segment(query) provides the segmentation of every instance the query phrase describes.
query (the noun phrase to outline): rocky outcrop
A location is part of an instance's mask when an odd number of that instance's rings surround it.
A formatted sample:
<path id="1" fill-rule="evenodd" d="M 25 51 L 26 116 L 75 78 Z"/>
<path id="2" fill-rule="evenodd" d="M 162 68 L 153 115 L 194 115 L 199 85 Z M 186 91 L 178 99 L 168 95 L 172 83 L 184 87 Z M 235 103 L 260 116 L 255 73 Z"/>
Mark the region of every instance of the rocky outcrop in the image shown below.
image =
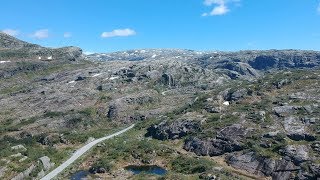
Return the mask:
<path id="1" fill-rule="evenodd" d="M 107 113 L 107 117 L 111 119 L 114 119 L 118 117 L 118 109 L 116 105 L 114 104 L 113 104 L 109 106 L 109 109 Z"/>
<path id="2" fill-rule="evenodd" d="M 139 96 L 137 97 L 127 97 L 123 100 L 128 104 L 134 104 L 143 105 L 154 102 L 154 98 L 150 96 Z"/>
<path id="3" fill-rule="evenodd" d="M 229 126 L 225 128 L 218 132 L 216 138 L 214 139 L 209 139 L 203 140 L 196 137 L 192 137 L 186 140 L 184 146 L 185 150 L 193 152 L 198 155 L 205 156 L 209 155 L 210 156 L 218 156 L 226 153 L 243 150 L 244 148 L 243 139 L 244 139 L 247 132 L 245 128 L 238 124 L 234 124 L 236 125 Z"/>
<path id="4" fill-rule="evenodd" d="M 178 139 L 183 137 L 191 133 L 193 133 L 199 130 L 200 126 L 198 122 L 187 120 L 177 120 L 172 122 L 164 121 L 157 125 L 153 125 L 147 129 L 147 132 L 146 136 L 150 136 L 153 138 L 161 140 L 174 139 Z"/>
<path id="5" fill-rule="evenodd" d="M 277 180 L 285 180 L 290 178 L 292 173 L 295 172 L 297 173 L 300 169 L 300 167 L 296 166 L 290 161 L 284 159 L 276 160 L 269 158 L 260 156 L 253 152 L 248 152 L 246 153 L 236 153 L 232 155 L 227 156 L 226 159 L 227 163 L 232 166 L 238 169 L 241 169 L 247 171 L 252 174 L 255 174 L 263 177 L 266 176 L 272 176 L 272 179 Z"/>
<path id="6" fill-rule="evenodd" d="M 284 156 L 286 156 L 290 158 L 294 163 L 294 164 L 298 165 L 304 162 L 311 160 L 309 156 L 309 150 L 307 146 L 305 145 L 287 145 L 286 147 L 280 150 L 280 153 Z"/>
<path id="7" fill-rule="evenodd" d="M 24 171 L 18 174 L 18 175 L 11 179 L 12 180 L 24 180 L 28 178 L 30 174 L 36 167 L 36 166 L 32 164 L 31 166 Z"/>
<path id="8" fill-rule="evenodd" d="M 301 140 L 312 141 L 316 140 L 316 137 L 312 134 L 311 134 L 307 131 L 307 127 L 305 126 L 299 118 L 292 116 L 288 116 L 290 117 L 285 117 L 283 122 L 282 123 L 288 137 L 293 140 L 299 141 Z"/>
<path id="9" fill-rule="evenodd" d="M 283 79 L 281 80 L 273 83 L 273 84 L 277 89 L 281 89 L 282 87 L 291 83 L 291 81 L 287 79 Z"/>
<path id="10" fill-rule="evenodd" d="M 273 108 L 273 109 L 275 113 L 278 117 L 284 117 L 288 116 L 292 114 L 297 110 L 301 109 L 303 107 L 299 106 L 295 106 L 286 105 L 282 106 L 277 106 Z"/>
<path id="11" fill-rule="evenodd" d="M 243 98 L 248 95 L 248 90 L 243 88 L 238 90 L 233 91 L 229 90 L 224 93 L 223 96 L 224 100 L 227 101 L 237 101 L 241 99 L 242 98 Z"/>

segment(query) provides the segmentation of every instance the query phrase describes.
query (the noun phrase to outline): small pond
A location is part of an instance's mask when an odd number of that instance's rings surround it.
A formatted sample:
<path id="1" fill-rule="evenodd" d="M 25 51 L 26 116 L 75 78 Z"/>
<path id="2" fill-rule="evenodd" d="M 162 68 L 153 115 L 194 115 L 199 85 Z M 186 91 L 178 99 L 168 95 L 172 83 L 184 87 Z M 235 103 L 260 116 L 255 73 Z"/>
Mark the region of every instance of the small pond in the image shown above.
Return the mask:
<path id="1" fill-rule="evenodd" d="M 86 179 L 86 178 L 90 173 L 87 171 L 81 170 L 83 171 L 78 171 L 71 175 L 70 180 L 81 180 Z"/>
<path id="2" fill-rule="evenodd" d="M 134 174 L 138 174 L 143 172 L 143 173 L 159 175 L 165 175 L 167 172 L 167 170 L 161 167 L 154 165 L 144 165 L 140 166 L 132 165 L 128 165 L 130 166 L 126 166 L 125 169 L 134 173 Z"/>

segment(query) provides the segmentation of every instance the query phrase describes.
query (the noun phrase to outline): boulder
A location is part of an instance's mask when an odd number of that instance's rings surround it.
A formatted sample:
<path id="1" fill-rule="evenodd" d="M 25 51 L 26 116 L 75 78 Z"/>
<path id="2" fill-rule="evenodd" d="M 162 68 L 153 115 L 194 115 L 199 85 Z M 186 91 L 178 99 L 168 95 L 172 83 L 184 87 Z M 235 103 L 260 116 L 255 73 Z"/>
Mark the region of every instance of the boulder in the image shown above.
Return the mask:
<path id="1" fill-rule="evenodd" d="M 20 150 L 25 151 L 28 149 L 26 148 L 22 145 L 15 145 L 17 146 L 12 146 L 11 149 L 14 150 Z"/>
<path id="2" fill-rule="evenodd" d="M 52 163 L 49 157 L 45 156 L 44 156 L 40 158 L 39 159 L 42 164 L 45 171 L 47 171 L 54 167 L 55 163 Z"/>
<path id="3" fill-rule="evenodd" d="M 273 108 L 273 110 L 278 117 L 284 117 L 290 114 L 294 113 L 295 109 L 300 108 L 296 106 L 290 106 L 286 105 L 284 106 L 278 106 Z"/>
<path id="4" fill-rule="evenodd" d="M 280 89 L 284 86 L 291 83 L 291 81 L 287 79 L 284 79 L 273 83 L 274 86 L 278 89 Z"/>
<path id="5" fill-rule="evenodd" d="M 78 76 L 75 81 L 82 81 L 86 79 L 86 77 L 84 76 Z"/>
<path id="6" fill-rule="evenodd" d="M 37 142 L 38 142 L 43 145 L 49 145 L 50 143 L 49 137 L 45 135 L 41 135 Z"/>

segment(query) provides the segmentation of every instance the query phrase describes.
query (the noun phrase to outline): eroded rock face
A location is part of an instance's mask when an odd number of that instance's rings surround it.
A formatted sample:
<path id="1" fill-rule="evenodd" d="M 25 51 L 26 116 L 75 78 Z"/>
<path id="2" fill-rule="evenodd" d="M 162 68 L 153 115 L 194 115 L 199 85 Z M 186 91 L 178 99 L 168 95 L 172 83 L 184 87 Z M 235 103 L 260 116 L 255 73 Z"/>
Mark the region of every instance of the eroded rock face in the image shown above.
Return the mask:
<path id="1" fill-rule="evenodd" d="M 247 132 L 248 131 L 239 124 L 235 124 L 227 127 L 218 132 L 216 137 L 215 139 L 211 139 L 203 140 L 196 137 L 192 137 L 186 140 L 184 145 L 184 149 L 188 151 L 194 152 L 195 154 L 203 156 L 209 155 L 210 156 L 217 156 L 230 152 L 239 151 L 244 149 L 243 145 L 242 140 L 245 136 Z"/>
<path id="2" fill-rule="evenodd" d="M 187 120 L 177 120 L 173 122 L 164 121 L 157 125 L 153 125 L 147 129 L 147 133 L 146 136 L 150 136 L 156 139 L 162 140 L 173 139 L 178 139 L 183 137 L 187 135 L 188 134 L 195 132 L 198 130 L 199 130 L 200 126 L 198 122 Z"/>
<path id="3" fill-rule="evenodd" d="M 165 85 L 170 86 L 168 87 L 175 86 L 175 82 L 173 76 L 170 74 L 165 74 L 167 73 L 163 74 L 161 78 L 161 82 Z"/>

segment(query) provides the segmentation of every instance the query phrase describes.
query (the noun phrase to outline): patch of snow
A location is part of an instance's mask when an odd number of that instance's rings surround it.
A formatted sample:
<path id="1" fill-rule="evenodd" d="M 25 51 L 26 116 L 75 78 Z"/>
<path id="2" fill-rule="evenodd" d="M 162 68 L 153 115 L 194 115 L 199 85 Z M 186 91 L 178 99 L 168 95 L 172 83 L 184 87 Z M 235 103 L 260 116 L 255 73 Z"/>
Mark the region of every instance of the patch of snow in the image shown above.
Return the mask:
<path id="1" fill-rule="evenodd" d="M 41 60 L 42 58 L 43 57 L 39 56 L 38 59 Z"/>
<path id="2" fill-rule="evenodd" d="M 120 78 L 119 76 L 113 76 L 115 77 L 111 77 L 108 79 L 113 80 Z"/>
<path id="3" fill-rule="evenodd" d="M 230 105 L 229 101 L 225 101 L 223 104 L 223 105 L 228 106 Z"/>
<path id="4" fill-rule="evenodd" d="M 158 55 L 155 54 L 151 57 L 154 58 Z"/>
<path id="5" fill-rule="evenodd" d="M 12 61 L 0 61 L 0 64 L 4 63 L 8 63 Z"/>
<path id="6" fill-rule="evenodd" d="M 68 82 L 68 84 L 76 83 L 74 82 L 76 81 L 72 81 Z"/>
<path id="7" fill-rule="evenodd" d="M 99 74 L 95 74 L 91 77 L 96 77 L 101 75 L 103 73 L 97 73 Z"/>
<path id="8" fill-rule="evenodd" d="M 52 56 L 48 56 L 47 58 L 48 60 L 52 60 L 54 58 Z"/>

